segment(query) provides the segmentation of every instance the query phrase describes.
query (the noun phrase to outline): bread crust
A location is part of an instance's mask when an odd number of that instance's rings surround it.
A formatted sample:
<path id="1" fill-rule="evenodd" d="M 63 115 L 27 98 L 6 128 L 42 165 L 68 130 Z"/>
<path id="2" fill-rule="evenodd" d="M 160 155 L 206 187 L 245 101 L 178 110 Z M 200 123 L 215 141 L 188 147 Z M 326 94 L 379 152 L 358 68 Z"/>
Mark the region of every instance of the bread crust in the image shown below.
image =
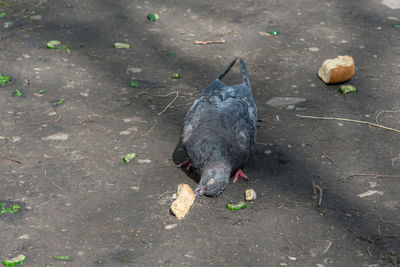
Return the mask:
<path id="1" fill-rule="evenodd" d="M 354 64 L 350 66 L 337 66 L 337 67 L 330 70 L 330 78 L 328 82 L 329 83 L 331 84 L 344 82 L 349 80 L 353 77 L 355 70 L 354 68 Z"/>
<path id="2" fill-rule="evenodd" d="M 194 201 L 195 201 L 195 196 L 193 191 L 188 184 L 179 184 L 178 186 L 177 195 L 177 199 L 173 201 L 173 202 L 171 206 L 171 211 L 175 214 L 178 219 L 181 219 L 185 217 Z"/>
<path id="3" fill-rule="evenodd" d="M 339 57 L 332 59 L 325 60 L 319 69 L 318 75 L 325 83 L 330 84 L 339 83 L 347 81 L 353 77 L 355 70 L 353 58 L 350 56 L 339 56 Z"/>

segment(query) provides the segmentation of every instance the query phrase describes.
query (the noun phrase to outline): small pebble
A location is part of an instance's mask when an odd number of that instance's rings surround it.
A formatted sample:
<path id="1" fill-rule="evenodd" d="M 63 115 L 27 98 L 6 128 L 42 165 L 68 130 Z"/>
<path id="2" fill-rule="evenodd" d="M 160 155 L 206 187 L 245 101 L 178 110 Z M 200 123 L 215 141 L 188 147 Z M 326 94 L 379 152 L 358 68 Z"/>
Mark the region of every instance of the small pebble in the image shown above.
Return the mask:
<path id="1" fill-rule="evenodd" d="M 78 251 L 77 254 L 78 256 L 82 256 L 86 253 L 83 251 Z"/>
<path id="2" fill-rule="evenodd" d="M 11 22 L 5 22 L 4 25 L 5 30 L 6 29 L 10 27 L 13 23 Z"/>
<path id="3" fill-rule="evenodd" d="M 308 50 L 312 52 L 318 52 L 320 49 L 316 47 L 309 47 Z"/>

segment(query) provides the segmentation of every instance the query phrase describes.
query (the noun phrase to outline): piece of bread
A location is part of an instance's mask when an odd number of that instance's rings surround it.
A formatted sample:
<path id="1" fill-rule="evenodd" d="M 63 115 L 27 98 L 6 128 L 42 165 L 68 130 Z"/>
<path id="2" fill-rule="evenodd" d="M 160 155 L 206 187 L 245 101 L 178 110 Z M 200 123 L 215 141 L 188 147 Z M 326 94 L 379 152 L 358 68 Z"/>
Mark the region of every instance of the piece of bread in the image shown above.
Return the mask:
<path id="1" fill-rule="evenodd" d="M 339 83 L 347 81 L 353 77 L 355 71 L 353 58 L 350 56 L 338 56 L 337 58 L 325 60 L 319 69 L 318 75 L 325 83 L 330 84 Z"/>
<path id="2" fill-rule="evenodd" d="M 195 198 L 194 192 L 193 191 L 188 184 L 179 184 L 178 186 L 177 193 L 177 197 L 173 202 L 171 206 L 171 211 L 175 214 L 178 219 L 182 219 L 187 213 L 194 202 Z"/>

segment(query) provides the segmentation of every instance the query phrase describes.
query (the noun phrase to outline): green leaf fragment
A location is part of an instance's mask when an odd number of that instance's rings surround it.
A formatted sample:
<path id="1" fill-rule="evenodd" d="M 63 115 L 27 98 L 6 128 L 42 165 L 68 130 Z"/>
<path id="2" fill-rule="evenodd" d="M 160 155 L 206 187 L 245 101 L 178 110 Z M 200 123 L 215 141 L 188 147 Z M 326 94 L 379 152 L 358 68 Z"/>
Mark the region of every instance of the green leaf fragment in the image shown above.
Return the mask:
<path id="1" fill-rule="evenodd" d="M 148 20 L 151 21 L 155 21 L 159 19 L 159 15 L 156 13 L 149 13 L 147 16 Z"/>
<path id="2" fill-rule="evenodd" d="M 269 31 L 266 33 L 273 35 L 279 35 L 279 32 L 277 31 Z"/>
<path id="3" fill-rule="evenodd" d="M 12 213 L 14 213 L 20 210 L 21 208 L 18 204 L 14 204 L 12 207 Z"/>
<path id="4" fill-rule="evenodd" d="M 139 87 L 139 82 L 136 80 L 131 80 L 130 85 L 130 86 L 135 88 Z"/>
<path id="5" fill-rule="evenodd" d="M 51 104 L 54 106 L 62 104 L 65 100 L 63 97 L 61 100 L 60 98 L 60 100 L 53 103 Z"/>
<path id="6" fill-rule="evenodd" d="M 247 206 L 246 202 L 242 201 L 236 204 L 229 203 L 225 206 L 230 210 L 238 210 L 246 208 Z"/>
<path id="7" fill-rule="evenodd" d="M 6 14 L 5 12 L 0 12 L 0 18 L 4 18 Z"/>
<path id="8" fill-rule="evenodd" d="M 29 19 L 30 17 L 29 13 L 28 15 L 26 15 L 22 18 L 26 19 Z"/>
<path id="9" fill-rule="evenodd" d="M 71 260 L 71 257 L 67 256 L 54 256 L 53 258 L 56 260 L 60 260 L 69 261 Z"/>
<path id="10" fill-rule="evenodd" d="M 20 90 L 16 90 L 14 93 L 15 96 L 22 96 L 23 94 Z"/>
<path id="11" fill-rule="evenodd" d="M 14 204 L 11 208 L 6 208 L 6 207 L 5 203 L 1 202 L 0 203 L 0 215 L 5 214 L 3 213 L 8 213 L 12 214 L 19 211 L 21 208 L 18 204 Z"/>
<path id="12" fill-rule="evenodd" d="M 0 83 L 3 87 L 6 83 L 11 83 L 11 77 L 8 75 L 0 75 Z"/>
<path id="13" fill-rule="evenodd" d="M 170 58 L 172 58 L 176 55 L 173 53 L 169 53 L 168 56 Z"/>
<path id="14" fill-rule="evenodd" d="M 95 261 L 95 264 L 103 264 L 103 260 L 101 259 L 99 259 Z"/>
<path id="15" fill-rule="evenodd" d="M 133 159 L 136 157 L 136 153 L 130 153 L 126 154 L 123 158 L 124 163 L 127 164 Z"/>
<path id="16" fill-rule="evenodd" d="M 173 72 L 171 75 L 171 77 L 175 79 L 179 79 L 180 77 L 180 73 L 178 72 Z"/>
<path id="17" fill-rule="evenodd" d="M 344 94 L 352 92 L 357 92 L 357 88 L 355 86 L 351 85 L 342 85 L 339 90 L 340 93 L 343 94 Z"/>
<path id="18" fill-rule="evenodd" d="M 393 25 L 393 28 L 398 29 L 400 29 L 400 24 L 397 24 Z"/>
<path id="19" fill-rule="evenodd" d="M 47 92 L 49 90 L 43 89 L 39 91 L 39 94 L 43 94 Z"/>
<path id="20" fill-rule="evenodd" d="M 56 40 L 52 40 L 52 41 L 47 42 L 46 47 L 49 49 L 65 49 L 66 53 L 68 53 L 68 55 L 71 51 L 71 47 L 69 46 L 64 46 L 60 45 L 62 44 L 61 42 Z"/>
<path id="21" fill-rule="evenodd" d="M 22 254 L 19 255 L 15 257 L 10 259 L 6 259 L 2 261 L 3 265 L 8 266 L 15 266 L 20 264 L 26 261 L 26 256 Z"/>
<path id="22" fill-rule="evenodd" d="M 47 42 L 47 44 L 46 45 L 48 49 L 55 49 L 62 44 L 60 43 L 62 42 L 55 40 L 54 40 Z"/>
<path id="23" fill-rule="evenodd" d="M 118 43 L 114 43 L 114 48 L 123 48 L 127 49 L 131 48 L 131 45 L 126 43 L 120 43 L 116 42 Z"/>

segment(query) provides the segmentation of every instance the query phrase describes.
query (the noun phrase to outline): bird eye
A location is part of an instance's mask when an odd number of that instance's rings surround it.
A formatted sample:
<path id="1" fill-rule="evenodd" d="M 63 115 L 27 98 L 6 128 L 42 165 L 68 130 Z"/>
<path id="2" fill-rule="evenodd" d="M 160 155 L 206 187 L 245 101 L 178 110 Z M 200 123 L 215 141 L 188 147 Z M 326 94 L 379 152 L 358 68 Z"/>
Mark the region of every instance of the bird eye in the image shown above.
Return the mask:
<path id="1" fill-rule="evenodd" d="M 206 183 L 209 185 L 214 183 L 216 181 L 212 178 Z"/>

